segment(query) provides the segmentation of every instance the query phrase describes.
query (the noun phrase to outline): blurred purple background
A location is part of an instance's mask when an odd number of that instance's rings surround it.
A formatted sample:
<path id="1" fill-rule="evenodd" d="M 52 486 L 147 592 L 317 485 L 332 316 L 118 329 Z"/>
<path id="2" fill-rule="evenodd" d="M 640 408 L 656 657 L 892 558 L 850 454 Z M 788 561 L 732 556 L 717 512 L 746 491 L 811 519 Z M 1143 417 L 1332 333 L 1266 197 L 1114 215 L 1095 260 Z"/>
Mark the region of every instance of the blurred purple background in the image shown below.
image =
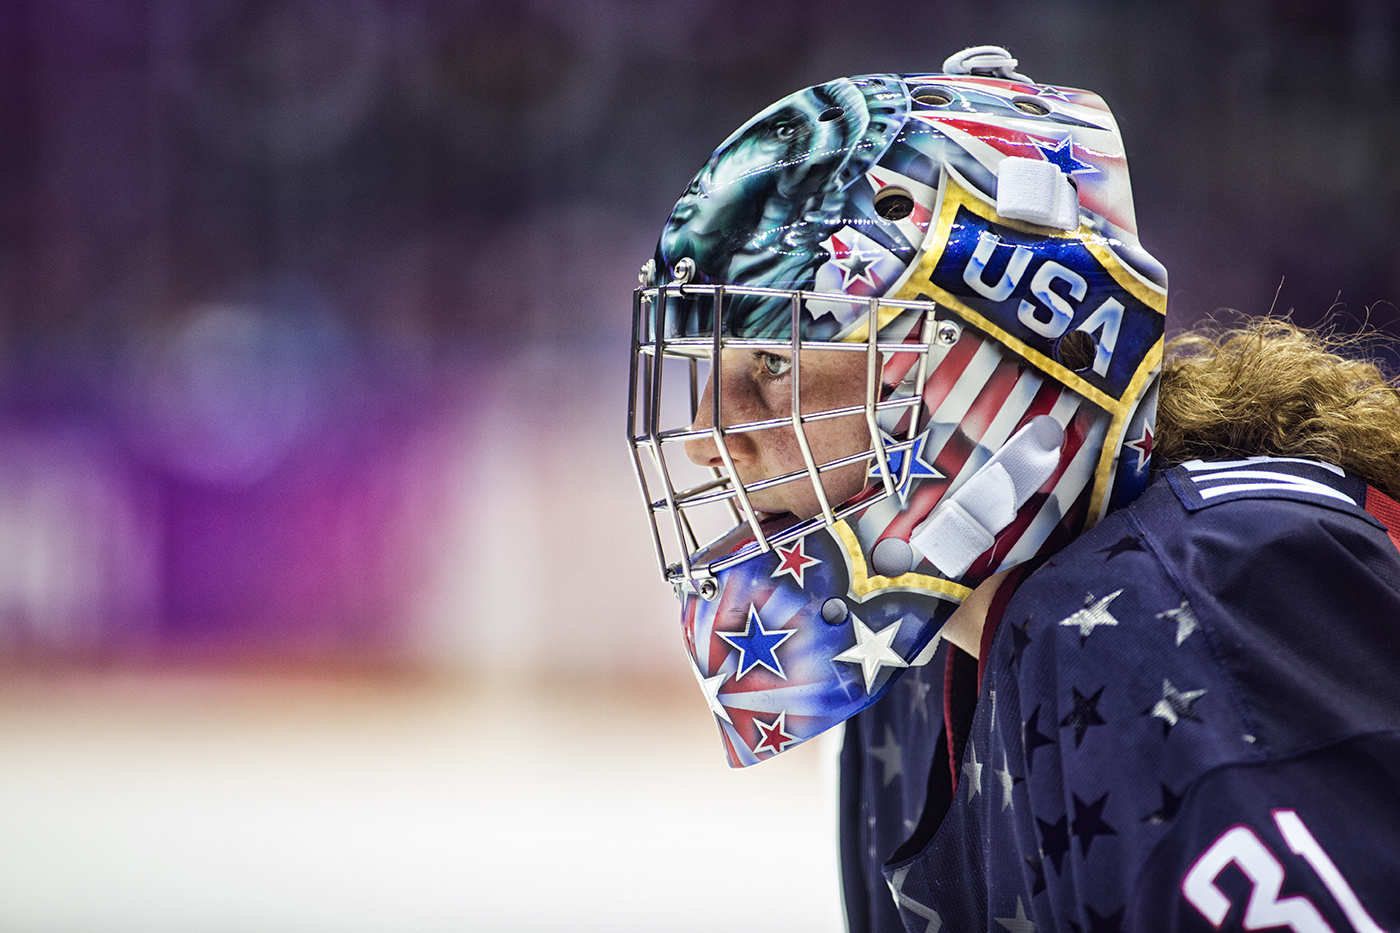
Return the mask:
<path id="1" fill-rule="evenodd" d="M 1400 10 L 1391 0 L 981 3 L 690 0 L 491 3 L 437 0 L 11 0 L 0 13 L 0 751 L 0 929 L 32 931 L 711 929 L 693 894 L 723 890 L 731 916 L 763 916 L 766 930 L 839 930 L 831 809 L 819 777 L 833 746 L 823 739 L 759 768 L 731 775 L 682 655 L 671 595 L 658 579 L 622 436 L 629 293 L 670 206 L 714 146 L 751 114 L 787 92 L 840 74 L 935 70 L 953 50 L 990 41 L 1010 47 L 1034 79 L 1098 89 L 1115 109 L 1129 150 L 1142 240 L 1171 270 L 1171 323 L 1180 328 L 1224 306 L 1261 314 L 1274 303 L 1310 323 L 1339 301 L 1341 321 L 1400 333 L 1400 158 Z M 785 831 L 756 846 L 750 830 L 777 818 Z"/>
<path id="2" fill-rule="evenodd" d="M 1348 316 L 1395 328 L 1400 248 L 1391 228 L 1400 206 L 1400 14 L 1391 2 L 1069 3 L 1028 16 L 1015 4 L 616 2 L 493 4 L 394 0 L 281 0 L 277 3 L 18 0 L 0 20 L 0 206 L 0 653 L 11 662 L 147 660 L 481 666 L 507 661 L 604 671 L 668 663 L 641 626 L 636 651 L 599 650 L 579 629 L 613 619 L 622 631 L 659 603 L 635 593 L 652 585 L 640 524 L 621 447 L 622 363 L 628 290 L 671 201 L 712 147 L 749 114 L 784 92 L 840 73 L 936 68 L 947 53 L 980 40 L 1008 44 L 1034 78 L 1097 88 L 1115 106 L 1130 151 L 1143 239 L 1171 269 L 1176 326 L 1224 305 L 1260 313 L 1274 301 L 1311 321 L 1340 299 Z"/>

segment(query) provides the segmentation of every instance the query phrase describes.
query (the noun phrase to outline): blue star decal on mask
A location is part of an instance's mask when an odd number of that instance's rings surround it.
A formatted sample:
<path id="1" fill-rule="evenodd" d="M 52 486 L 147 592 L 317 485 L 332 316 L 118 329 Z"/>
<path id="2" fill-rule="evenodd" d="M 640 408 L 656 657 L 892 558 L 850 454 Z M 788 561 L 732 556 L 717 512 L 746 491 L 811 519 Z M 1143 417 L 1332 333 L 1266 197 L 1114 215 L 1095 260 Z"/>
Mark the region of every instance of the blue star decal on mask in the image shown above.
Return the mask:
<path id="1" fill-rule="evenodd" d="M 755 667 L 760 665 L 782 678 L 787 678 L 775 653 L 778 646 L 795 633 L 796 629 L 765 630 L 755 607 L 751 604 L 745 629 L 741 632 L 715 632 L 719 637 L 740 652 L 739 667 L 734 680 L 742 678 Z"/>
<path id="2" fill-rule="evenodd" d="M 1041 85 L 1035 85 L 1036 89 L 1035 93 L 1037 97 L 1049 98 L 1066 102 L 1070 102 L 1070 98 L 1063 93 L 1058 87 Z"/>
<path id="3" fill-rule="evenodd" d="M 919 435 L 908 452 L 911 456 L 908 479 L 928 478 L 937 479 L 944 478 L 944 474 L 940 472 L 923 458 L 924 447 L 927 439 L 926 435 Z M 898 483 L 904 465 L 905 449 L 889 449 L 889 446 L 897 442 L 887 436 L 886 441 L 888 456 L 887 465 L 892 478 Z M 878 467 L 872 466 L 868 476 L 877 479 L 881 477 Z"/>
<path id="4" fill-rule="evenodd" d="M 1066 175 L 1071 175 L 1087 172 L 1098 172 L 1097 168 L 1074 157 L 1074 144 L 1071 136 L 1067 135 L 1052 148 L 1036 142 L 1037 148 L 1047 160 L 1053 163 Z"/>

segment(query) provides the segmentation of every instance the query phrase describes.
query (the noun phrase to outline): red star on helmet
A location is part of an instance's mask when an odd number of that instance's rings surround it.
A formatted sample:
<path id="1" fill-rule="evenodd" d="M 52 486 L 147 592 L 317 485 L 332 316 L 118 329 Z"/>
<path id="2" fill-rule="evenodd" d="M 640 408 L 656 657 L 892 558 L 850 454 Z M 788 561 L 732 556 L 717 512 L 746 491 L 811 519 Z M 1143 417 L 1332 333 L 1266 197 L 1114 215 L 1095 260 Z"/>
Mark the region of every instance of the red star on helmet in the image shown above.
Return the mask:
<path id="1" fill-rule="evenodd" d="M 1138 453 L 1137 469 L 1141 471 L 1150 459 L 1153 447 L 1154 439 L 1150 426 L 1145 424 L 1142 435 L 1137 439 L 1127 442 L 1125 446 L 1135 449 Z"/>
<path id="2" fill-rule="evenodd" d="M 755 717 L 754 723 L 759 732 L 761 739 L 754 747 L 754 753 L 767 751 L 777 754 L 783 750 L 789 745 L 798 741 L 797 737 L 787 733 L 785 729 L 785 711 L 779 713 L 776 719 L 770 723 L 766 723 Z"/>
<path id="3" fill-rule="evenodd" d="M 774 546 L 780 557 L 778 565 L 770 576 L 775 578 L 783 574 L 789 574 L 799 587 L 803 587 L 805 568 L 809 565 L 822 563 L 820 559 L 806 555 L 803 549 L 803 539 L 799 538 L 790 548 L 779 545 Z"/>

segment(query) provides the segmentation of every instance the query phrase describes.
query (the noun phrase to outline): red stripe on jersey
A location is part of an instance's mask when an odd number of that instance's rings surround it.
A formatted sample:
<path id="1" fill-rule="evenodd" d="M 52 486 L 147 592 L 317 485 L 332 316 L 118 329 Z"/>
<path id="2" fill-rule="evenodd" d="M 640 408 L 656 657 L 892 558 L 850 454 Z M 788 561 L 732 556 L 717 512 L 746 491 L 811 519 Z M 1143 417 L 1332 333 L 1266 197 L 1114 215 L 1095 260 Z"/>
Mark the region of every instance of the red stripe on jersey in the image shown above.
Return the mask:
<path id="1" fill-rule="evenodd" d="M 1021 582 L 1032 568 L 1032 564 L 1022 564 L 1009 570 L 999 584 L 988 611 L 979 645 L 977 675 L 977 687 L 980 692 L 985 673 L 985 667 L 992 643 L 1010 601 Z"/>
<path id="2" fill-rule="evenodd" d="M 950 771 L 952 795 L 956 796 L 959 776 L 958 759 L 955 738 L 957 731 L 953 708 L 953 688 L 957 649 L 950 645 L 945 661 L 943 702 L 944 734 Z"/>
<path id="3" fill-rule="evenodd" d="M 1365 510 L 1383 524 L 1392 543 L 1400 550 L 1400 504 L 1376 488 L 1368 485 L 1365 502 Z"/>

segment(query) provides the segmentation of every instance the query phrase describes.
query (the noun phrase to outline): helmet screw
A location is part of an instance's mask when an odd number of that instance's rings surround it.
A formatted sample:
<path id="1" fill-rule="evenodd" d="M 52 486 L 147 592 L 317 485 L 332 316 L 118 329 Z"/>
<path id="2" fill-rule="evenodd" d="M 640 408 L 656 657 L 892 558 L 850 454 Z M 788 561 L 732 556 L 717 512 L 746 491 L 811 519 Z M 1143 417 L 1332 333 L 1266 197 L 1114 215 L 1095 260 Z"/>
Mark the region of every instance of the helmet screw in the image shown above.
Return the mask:
<path id="1" fill-rule="evenodd" d="M 689 257 L 684 257 L 678 261 L 673 269 L 673 284 L 683 285 L 689 282 L 695 270 L 695 262 Z"/>
<path id="2" fill-rule="evenodd" d="M 838 625 L 844 623 L 849 615 L 849 610 L 845 602 L 837 597 L 831 597 L 824 602 L 821 608 L 821 615 L 826 622 L 833 625 Z"/>
<path id="3" fill-rule="evenodd" d="M 698 592 L 702 599 L 711 600 L 715 598 L 718 594 L 718 586 L 715 580 L 711 578 L 707 578 L 700 581 L 698 585 Z"/>
<path id="4" fill-rule="evenodd" d="M 645 287 L 653 285 L 655 278 L 655 269 L 656 265 L 654 259 L 648 259 L 641 267 L 638 276 L 639 284 Z"/>
<path id="5" fill-rule="evenodd" d="M 912 548 L 908 542 L 896 537 L 890 537 L 879 541 L 872 550 L 870 563 L 878 574 L 888 577 L 897 577 L 912 570 L 916 564 Z"/>
<path id="6" fill-rule="evenodd" d="M 961 328 L 954 322 L 945 320 L 938 324 L 935 333 L 935 339 L 937 343 L 943 346 L 951 346 L 956 344 L 961 334 Z"/>

